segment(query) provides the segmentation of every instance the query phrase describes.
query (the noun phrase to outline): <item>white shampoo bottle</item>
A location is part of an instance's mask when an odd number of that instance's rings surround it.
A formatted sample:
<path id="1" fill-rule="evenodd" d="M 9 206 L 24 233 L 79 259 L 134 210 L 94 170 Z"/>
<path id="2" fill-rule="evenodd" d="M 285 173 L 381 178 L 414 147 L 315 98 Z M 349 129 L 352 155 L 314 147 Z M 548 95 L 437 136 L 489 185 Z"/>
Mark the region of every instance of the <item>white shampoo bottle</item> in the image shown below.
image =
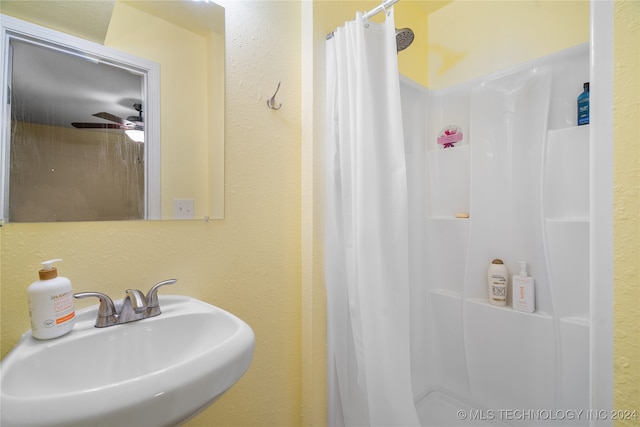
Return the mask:
<path id="1" fill-rule="evenodd" d="M 498 259 L 494 259 L 491 264 L 488 270 L 488 285 L 489 301 L 491 305 L 505 306 L 507 301 L 508 271 L 502 260 Z"/>
<path id="2" fill-rule="evenodd" d="M 531 312 L 535 311 L 535 290 L 534 277 L 528 276 L 527 269 L 527 263 L 524 261 L 517 261 L 520 265 L 520 271 L 519 275 L 514 275 L 512 279 L 513 308 L 522 311 L 531 313 Z"/>
<path id="3" fill-rule="evenodd" d="M 40 280 L 34 282 L 28 287 L 27 292 L 32 332 L 33 337 L 39 339 L 49 339 L 61 336 L 69 332 L 75 324 L 75 312 L 73 302 L 73 295 L 71 283 L 67 278 L 57 276 L 57 269 L 52 266 L 54 262 L 62 261 L 61 258 L 42 262 L 42 268 L 39 272 Z"/>

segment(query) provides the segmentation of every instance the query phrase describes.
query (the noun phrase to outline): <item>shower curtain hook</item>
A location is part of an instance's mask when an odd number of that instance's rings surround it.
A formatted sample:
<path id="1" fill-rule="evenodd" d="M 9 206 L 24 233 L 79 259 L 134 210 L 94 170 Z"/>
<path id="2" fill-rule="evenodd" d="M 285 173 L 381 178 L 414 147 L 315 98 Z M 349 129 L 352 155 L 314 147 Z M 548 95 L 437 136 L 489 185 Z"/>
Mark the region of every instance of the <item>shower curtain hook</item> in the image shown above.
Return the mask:
<path id="1" fill-rule="evenodd" d="M 279 110 L 282 106 L 282 103 L 279 103 L 276 107 L 275 97 L 280 87 L 281 81 L 279 81 L 276 90 L 274 94 L 267 102 L 267 106 L 271 109 L 275 110 Z"/>
<path id="2" fill-rule="evenodd" d="M 387 3 L 383 1 L 383 3 L 381 5 L 383 9 L 385 17 L 389 17 L 389 13 L 390 13 L 387 7 L 392 7 L 392 5 L 388 5 Z"/>

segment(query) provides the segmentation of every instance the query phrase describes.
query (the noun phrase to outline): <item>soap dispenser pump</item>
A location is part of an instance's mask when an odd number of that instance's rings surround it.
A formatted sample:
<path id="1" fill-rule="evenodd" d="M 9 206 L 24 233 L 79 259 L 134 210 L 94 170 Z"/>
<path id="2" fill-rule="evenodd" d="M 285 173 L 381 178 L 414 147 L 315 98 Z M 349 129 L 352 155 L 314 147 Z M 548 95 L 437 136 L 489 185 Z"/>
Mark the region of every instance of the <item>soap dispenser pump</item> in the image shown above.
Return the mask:
<path id="1" fill-rule="evenodd" d="M 534 277 L 528 276 L 527 269 L 527 263 L 524 261 L 517 261 L 520 265 L 520 273 L 513 276 L 512 281 L 513 309 L 531 313 L 535 310 L 535 294 Z"/>
<path id="2" fill-rule="evenodd" d="M 63 335 L 69 332 L 75 324 L 75 312 L 73 302 L 73 293 L 71 283 L 66 277 L 58 277 L 56 268 L 52 264 L 62 259 L 54 259 L 42 262 L 42 268 L 39 272 L 39 280 L 31 284 L 27 290 L 28 302 L 31 321 L 32 337 L 39 339 L 52 339 Z"/>

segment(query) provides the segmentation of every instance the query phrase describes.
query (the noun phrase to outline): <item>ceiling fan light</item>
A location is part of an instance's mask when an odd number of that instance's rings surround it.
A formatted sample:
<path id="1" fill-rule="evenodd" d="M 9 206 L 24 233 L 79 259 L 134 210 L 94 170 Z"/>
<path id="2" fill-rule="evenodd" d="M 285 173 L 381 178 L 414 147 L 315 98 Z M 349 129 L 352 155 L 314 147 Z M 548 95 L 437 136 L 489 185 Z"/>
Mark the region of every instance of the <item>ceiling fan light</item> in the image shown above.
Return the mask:
<path id="1" fill-rule="evenodd" d="M 144 131 L 140 130 L 128 129 L 130 130 L 125 130 L 125 134 L 133 141 L 139 143 L 144 143 Z"/>

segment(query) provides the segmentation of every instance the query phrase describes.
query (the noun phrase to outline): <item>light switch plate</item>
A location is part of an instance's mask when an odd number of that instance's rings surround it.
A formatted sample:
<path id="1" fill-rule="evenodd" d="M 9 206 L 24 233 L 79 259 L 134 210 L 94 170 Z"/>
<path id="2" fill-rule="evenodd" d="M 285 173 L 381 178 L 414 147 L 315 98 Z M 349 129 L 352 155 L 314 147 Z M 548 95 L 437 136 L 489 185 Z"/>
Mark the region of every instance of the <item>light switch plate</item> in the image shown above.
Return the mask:
<path id="1" fill-rule="evenodd" d="M 174 219 L 195 219 L 194 212 L 194 199 L 174 199 Z"/>

